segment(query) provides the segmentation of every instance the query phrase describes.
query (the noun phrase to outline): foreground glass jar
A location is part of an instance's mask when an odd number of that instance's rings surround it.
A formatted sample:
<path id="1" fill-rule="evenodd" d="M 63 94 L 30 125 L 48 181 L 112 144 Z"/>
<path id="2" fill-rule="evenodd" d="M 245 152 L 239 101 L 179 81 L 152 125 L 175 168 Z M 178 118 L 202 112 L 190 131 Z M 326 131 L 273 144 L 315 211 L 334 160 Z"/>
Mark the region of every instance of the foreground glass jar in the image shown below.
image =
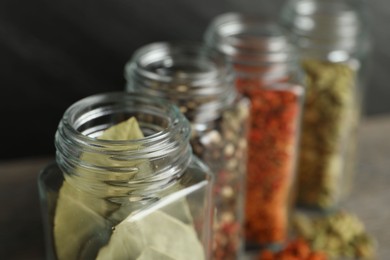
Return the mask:
<path id="1" fill-rule="evenodd" d="M 245 233 L 247 247 L 267 247 L 281 245 L 288 236 L 288 228 L 289 210 L 291 205 L 296 156 L 296 146 L 299 135 L 299 124 L 302 99 L 305 90 L 299 83 L 299 67 L 294 56 L 293 50 L 283 30 L 275 24 L 253 17 L 239 14 L 230 13 L 217 16 L 209 26 L 205 34 L 205 41 L 210 48 L 226 55 L 234 67 L 236 74 L 236 87 L 241 93 L 250 98 L 252 106 L 250 111 L 251 123 L 249 138 L 249 159 L 247 173 L 247 185 Z"/>
<path id="2" fill-rule="evenodd" d="M 294 38 L 297 45 L 300 49 L 302 67 L 306 73 L 307 95 L 304 107 L 303 124 L 298 170 L 298 205 L 307 208 L 329 211 L 337 207 L 350 190 L 351 182 L 356 163 L 355 158 L 357 138 L 356 134 L 359 121 L 361 106 L 363 61 L 368 49 L 367 33 L 358 7 L 354 5 L 359 1 L 339 0 L 293 0 L 287 2 L 282 11 L 282 22 Z"/>
<path id="3" fill-rule="evenodd" d="M 45 224 L 48 259 L 70 260 L 75 259 L 205 259 L 210 259 L 210 248 L 212 212 L 211 213 L 212 180 L 207 167 L 193 156 L 189 142 L 190 132 L 190 125 L 177 108 L 158 99 L 135 94 L 117 93 L 108 93 L 85 98 L 72 105 L 65 113 L 59 125 L 55 138 L 56 152 L 56 162 L 46 167 L 39 176 L 39 188 Z M 128 126 L 113 130 L 105 130 L 132 117 L 138 120 L 140 128 Z M 103 137 L 110 131 L 110 139 Z M 146 137 L 138 138 L 141 134 Z"/>
<path id="4" fill-rule="evenodd" d="M 215 201 L 216 213 L 214 222 L 213 259 L 237 259 L 242 251 L 243 204 L 245 193 L 246 154 L 247 150 L 247 129 L 249 109 L 249 102 L 237 94 L 232 79 L 232 75 L 223 56 L 210 54 L 197 44 L 181 44 L 155 43 L 143 47 L 137 51 L 126 66 L 126 75 L 129 91 L 145 93 L 152 96 L 164 98 L 176 104 L 190 121 L 192 126 L 191 143 L 195 154 L 210 167 L 215 174 L 215 184 L 213 188 Z"/>

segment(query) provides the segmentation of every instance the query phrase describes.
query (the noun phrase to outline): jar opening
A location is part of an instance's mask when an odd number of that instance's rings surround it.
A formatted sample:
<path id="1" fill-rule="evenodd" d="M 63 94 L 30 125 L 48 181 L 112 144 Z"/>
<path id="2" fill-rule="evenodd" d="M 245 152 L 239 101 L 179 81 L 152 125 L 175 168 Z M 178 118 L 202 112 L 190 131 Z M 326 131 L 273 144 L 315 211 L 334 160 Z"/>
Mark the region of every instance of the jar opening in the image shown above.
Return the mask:
<path id="1" fill-rule="evenodd" d="M 95 95 L 81 100 L 73 105 L 66 111 L 56 134 L 55 143 L 57 150 L 57 161 L 65 176 L 71 179 L 88 180 L 94 179 L 99 182 L 95 186 L 105 190 L 107 185 L 115 186 L 114 182 L 126 189 L 141 182 L 152 183 L 169 182 L 182 174 L 189 163 L 192 152 L 189 144 L 190 126 L 188 122 L 175 106 L 157 98 L 153 98 L 143 95 L 118 92 Z M 141 139 L 127 140 L 102 140 L 98 138 L 105 129 L 128 119 L 133 116 L 137 119 L 145 137 Z"/>
<path id="2" fill-rule="evenodd" d="M 296 43 L 303 51 L 305 56 L 318 56 L 317 58 L 329 59 L 333 62 L 339 62 L 342 57 L 339 55 L 340 51 L 348 54 L 343 61 L 348 60 L 351 56 L 355 56 L 363 48 L 366 43 L 366 36 L 363 21 L 363 14 L 359 8 L 358 1 L 338 0 L 289 0 L 281 12 L 281 22 L 293 36 Z M 338 54 L 330 53 L 338 50 Z"/>
<path id="3" fill-rule="evenodd" d="M 205 34 L 205 39 L 206 43 L 221 52 L 230 57 L 234 62 L 239 63 L 257 62 L 259 64 L 264 64 L 276 62 L 287 62 L 291 60 L 293 51 L 293 47 L 290 42 L 284 29 L 270 20 L 266 20 L 256 16 L 234 13 L 228 13 L 216 17 L 211 23 Z"/>
<path id="4" fill-rule="evenodd" d="M 127 89 L 132 92 L 139 92 L 158 97 L 162 97 L 176 104 L 189 120 L 204 122 L 212 120 L 218 115 L 220 111 L 231 105 L 234 101 L 237 94 L 233 82 L 233 72 L 231 66 L 227 61 L 225 56 L 215 52 L 211 52 L 202 45 L 197 43 L 166 43 L 162 42 L 147 45 L 136 51 L 132 58 L 127 64 L 125 69 L 126 77 L 128 84 Z"/>
<path id="5" fill-rule="evenodd" d="M 208 82 L 213 83 L 229 74 L 229 70 L 226 66 L 225 61 L 223 57 L 211 54 L 204 48 L 200 45 L 192 43 L 178 44 L 170 44 L 162 42 L 147 45 L 136 51 L 132 58 L 126 66 L 126 77 L 131 77 L 137 74 L 143 78 L 160 82 L 179 83 L 191 83 L 191 85 L 200 89 Z"/>

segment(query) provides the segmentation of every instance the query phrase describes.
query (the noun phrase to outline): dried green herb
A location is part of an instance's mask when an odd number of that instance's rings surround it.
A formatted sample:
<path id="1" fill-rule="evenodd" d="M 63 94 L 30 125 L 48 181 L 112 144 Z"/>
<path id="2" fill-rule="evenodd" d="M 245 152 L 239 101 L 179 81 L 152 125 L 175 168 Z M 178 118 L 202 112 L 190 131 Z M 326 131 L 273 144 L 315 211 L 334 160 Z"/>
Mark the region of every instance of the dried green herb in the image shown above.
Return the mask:
<path id="1" fill-rule="evenodd" d="M 356 92 L 355 73 L 348 64 L 311 60 L 303 61 L 303 67 L 307 75 L 307 86 L 303 117 L 299 162 L 298 167 L 298 205 L 327 209 L 335 207 L 340 200 L 346 186 L 347 172 L 353 169 L 350 165 L 354 161 L 347 160 L 352 158 L 353 146 L 355 141 L 353 133 L 357 126 L 357 113 L 358 109 Z"/>
<path id="2" fill-rule="evenodd" d="M 107 216 L 113 212 L 119 210 L 119 206 L 97 197 L 89 193 L 74 187 L 99 185 L 98 178 L 91 178 L 88 183 L 78 180 L 78 176 L 75 176 L 64 181 L 59 193 L 54 221 L 54 234 L 56 251 L 58 259 L 78 259 L 82 256 L 85 259 L 90 259 L 95 253 L 96 249 L 104 245 L 108 241 L 111 231 L 111 224 L 108 220 Z M 103 132 L 99 139 L 112 140 L 138 139 L 144 137 L 134 117 L 130 119 L 110 128 Z M 109 166 L 114 164 L 104 156 L 98 156 L 86 152 L 81 156 L 86 163 Z M 138 163 L 132 161 L 130 166 L 139 166 L 143 168 L 149 168 L 149 162 L 141 161 Z M 80 174 L 84 169 L 76 169 Z M 73 182 L 77 182 L 77 185 L 72 185 Z M 128 164 L 130 162 L 122 162 Z M 125 177 L 130 179 L 130 176 Z M 92 172 L 87 174 L 94 174 Z"/>
<path id="3" fill-rule="evenodd" d="M 203 249 L 198 239 L 194 228 L 190 225 L 185 224 L 179 220 L 161 211 L 157 210 L 149 214 L 138 219 L 139 212 L 128 217 L 116 226 L 108 244 L 100 250 L 96 260 L 113 259 L 136 259 L 149 251 L 156 257 L 158 256 L 157 251 L 170 259 L 192 259 L 194 260 L 203 259 Z M 149 258 L 152 259 L 161 259 L 159 258 Z"/>
<path id="4" fill-rule="evenodd" d="M 105 195 L 109 194 L 114 197 L 101 196 L 100 197 L 83 189 L 77 189 L 83 184 L 72 185 L 73 182 L 78 182 L 78 176 L 73 176 L 64 182 L 59 194 L 54 221 L 54 238 L 57 258 L 61 260 L 84 259 L 185 259 L 204 259 L 204 253 L 203 248 L 197 236 L 187 201 L 183 198 L 171 198 L 168 202 L 166 197 L 162 198 L 155 198 L 161 202 L 157 204 L 143 202 L 137 203 L 131 203 L 132 196 L 121 199 L 127 203 L 112 203 L 118 191 L 123 196 L 122 188 L 115 186 L 110 192 L 105 191 Z M 105 156 L 94 155 L 86 153 L 81 155 L 84 162 L 113 167 L 117 166 L 134 168 L 134 171 L 117 175 L 113 172 L 107 171 L 105 175 L 113 180 L 121 181 L 124 174 L 127 182 L 136 176 L 150 173 L 152 168 L 150 162 L 146 160 L 115 161 L 115 163 Z M 98 139 L 113 140 L 126 140 L 139 139 L 144 137 L 134 117 L 126 121 L 114 126 L 104 132 Z M 92 178 L 85 184 L 85 188 L 101 185 L 97 178 Z M 159 195 L 180 189 L 180 184 L 171 186 Z M 84 169 L 78 169 L 77 174 L 83 173 Z M 139 211 L 140 203 L 145 205 Z M 134 208 L 134 204 L 138 204 L 138 208 Z"/>
<path id="5" fill-rule="evenodd" d="M 323 251 L 332 259 L 338 259 L 342 257 L 353 259 L 375 259 L 375 245 L 374 241 L 366 231 L 364 225 L 356 215 L 343 211 L 338 211 L 329 215 L 321 216 L 311 216 L 300 213 L 296 213 L 292 221 L 293 227 L 296 233 L 306 239 L 314 250 Z"/>

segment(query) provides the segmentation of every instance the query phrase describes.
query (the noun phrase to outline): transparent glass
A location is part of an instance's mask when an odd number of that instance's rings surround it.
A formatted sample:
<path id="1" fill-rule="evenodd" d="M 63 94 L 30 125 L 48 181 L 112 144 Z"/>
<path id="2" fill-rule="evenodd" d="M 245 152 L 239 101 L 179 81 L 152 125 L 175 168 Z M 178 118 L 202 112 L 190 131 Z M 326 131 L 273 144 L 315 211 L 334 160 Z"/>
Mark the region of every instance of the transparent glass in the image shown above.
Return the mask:
<path id="1" fill-rule="evenodd" d="M 39 189 L 44 219 L 48 259 L 70 260 L 75 259 L 206 259 L 210 258 L 211 225 L 213 216 L 212 205 L 212 176 L 208 167 L 194 157 L 189 143 L 190 125 L 177 108 L 163 101 L 136 94 L 120 93 L 108 93 L 88 97 L 72 105 L 65 113 L 60 123 L 55 138 L 56 152 L 56 162 L 46 167 L 39 176 Z M 102 140 L 98 138 L 104 130 L 131 117 L 136 118 L 145 137 L 141 139 L 129 140 Z"/>
<path id="2" fill-rule="evenodd" d="M 293 0 L 287 1 L 282 11 L 281 19 L 283 24 L 291 34 L 300 51 L 301 63 L 306 75 L 306 82 L 307 88 L 303 119 L 302 136 L 298 166 L 298 190 L 297 203 L 301 207 L 323 211 L 329 211 L 337 208 L 350 191 L 356 164 L 355 156 L 357 147 L 357 130 L 360 119 L 365 64 L 364 60 L 369 49 L 369 43 L 367 39 L 366 26 L 357 1 L 341 0 Z"/>
<path id="3" fill-rule="evenodd" d="M 247 99 L 238 95 L 234 87 L 232 74 L 223 56 L 209 53 L 197 43 L 189 44 L 154 43 L 143 47 L 136 52 L 126 67 L 127 89 L 132 92 L 139 92 L 162 97 L 178 105 L 183 113 L 191 121 L 192 135 L 190 140 L 194 152 L 201 160 L 207 164 L 215 175 L 215 183 L 213 187 L 216 211 L 214 222 L 213 259 L 238 259 L 243 250 L 242 235 L 245 189 L 246 159 L 247 149 L 247 134 L 249 110 L 249 103 Z"/>
<path id="4" fill-rule="evenodd" d="M 279 246 L 286 240 L 289 230 L 289 218 L 293 195 L 297 143 L 299 136 L 299 125 L 304 89 L 300 83 L 301 75 L 294 51 L 284 30 L 272 22 L 248 15 L 230 13 L 217 16 L 208 27 L 205 33 L 205 42 L 208 47 L 226 55 L 234 67 L 236 88 L 251 101 L 251 123 L 250 127 L 247 178 L 246 216 L 245 227 L 246 245 L 249 249 L 254 248 Z"/>

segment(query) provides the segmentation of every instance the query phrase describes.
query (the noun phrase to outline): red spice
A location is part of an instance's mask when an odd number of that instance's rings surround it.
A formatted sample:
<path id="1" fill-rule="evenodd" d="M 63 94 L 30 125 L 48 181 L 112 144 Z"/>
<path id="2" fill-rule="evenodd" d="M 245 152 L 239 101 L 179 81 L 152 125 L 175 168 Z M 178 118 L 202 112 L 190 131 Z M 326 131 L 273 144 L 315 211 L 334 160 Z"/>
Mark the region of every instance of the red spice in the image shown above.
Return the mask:
<path id="1" fill-rule="evenodd" d="M 300 92 L 290 84 L 284 84 L 285 88 L 268 88 L 258 79 L 237 78 L 237 89 L 252 100 L 251 113 L 251 126 L 249 136 L 249 153 L 247 174 L 246 213 L 245 234 L 247 241 L 263 245 L 283 242 L 287 235 L 288 214 L 291 186 L 293 178 L 293 171 L 296 155 L 295 151 L 297 136 L 297 130 L 300 108 Z"/>

